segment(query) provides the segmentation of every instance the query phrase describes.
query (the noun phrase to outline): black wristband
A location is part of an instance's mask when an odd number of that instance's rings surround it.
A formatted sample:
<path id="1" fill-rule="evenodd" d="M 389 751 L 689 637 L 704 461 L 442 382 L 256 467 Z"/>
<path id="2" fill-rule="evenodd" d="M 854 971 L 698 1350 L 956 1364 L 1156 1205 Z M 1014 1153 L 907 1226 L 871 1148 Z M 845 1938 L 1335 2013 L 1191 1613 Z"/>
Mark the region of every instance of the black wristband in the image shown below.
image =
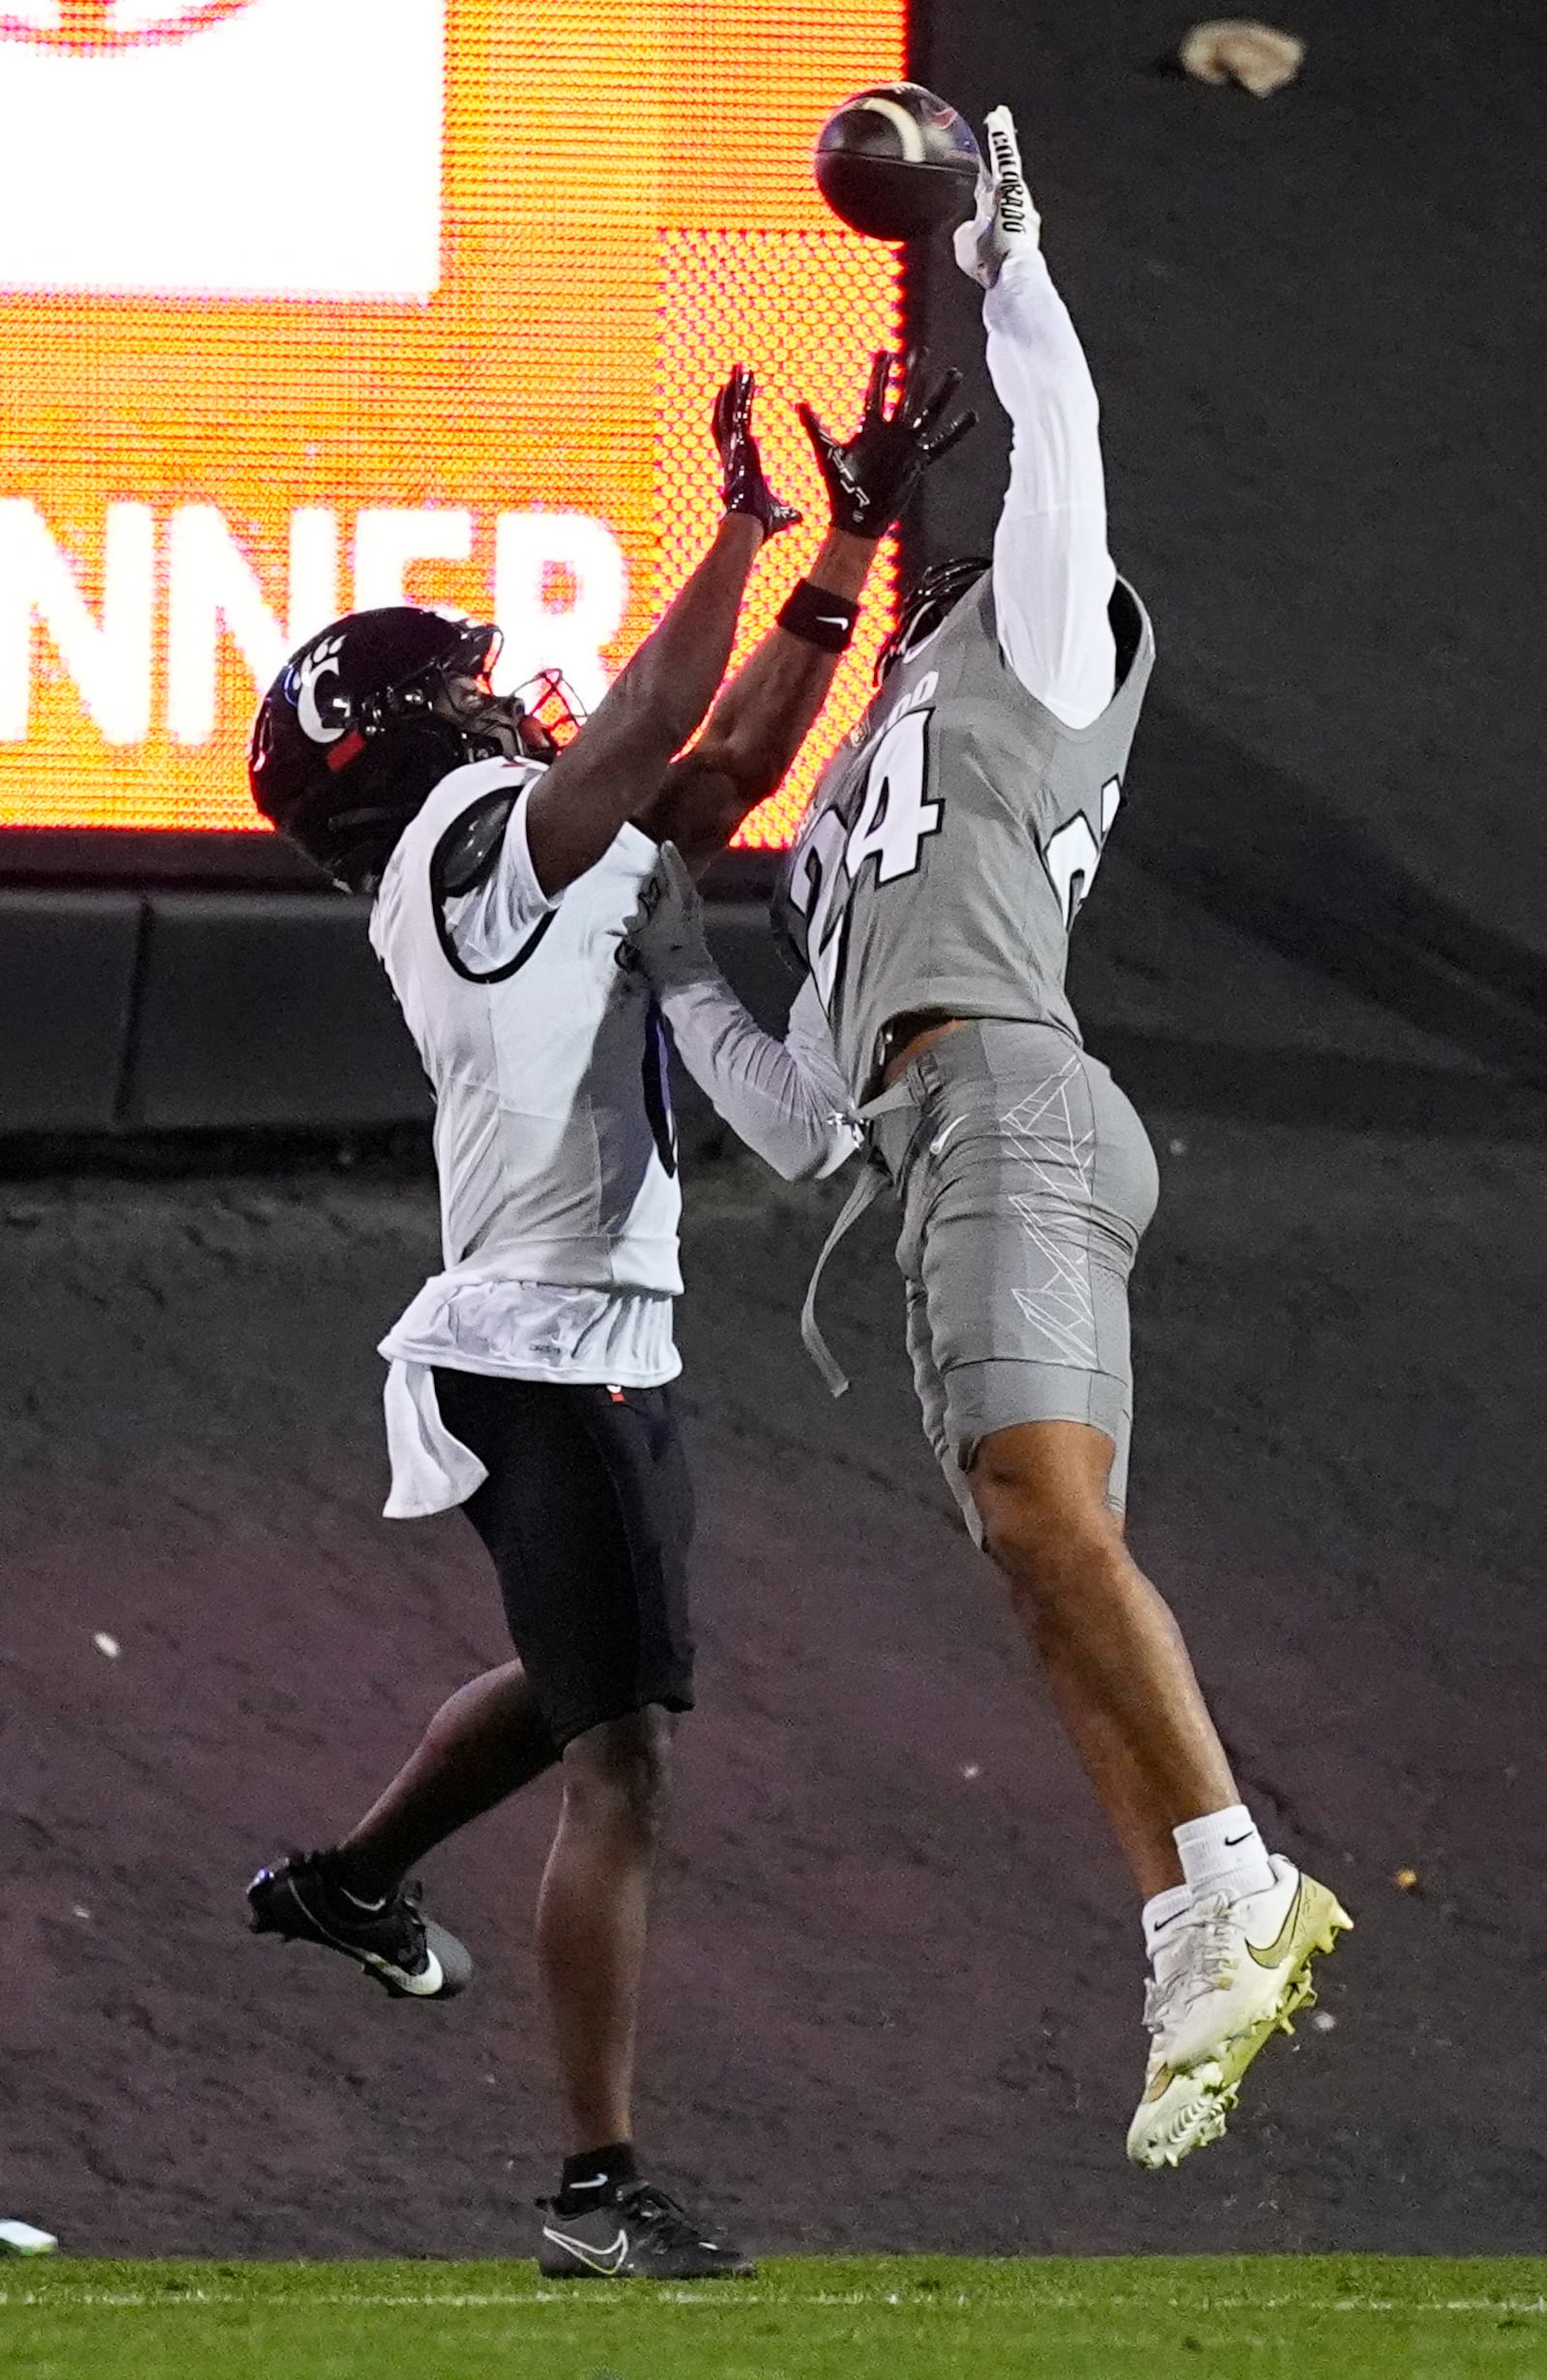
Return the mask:
<path id="1" fill-rule="evenodd" d="M 814 585 L 809 579 L 798 580 L 777 616 L 778 627 L 831 654 L 841 654 L 850 645 L 859 613 L 859 604 Z"/>

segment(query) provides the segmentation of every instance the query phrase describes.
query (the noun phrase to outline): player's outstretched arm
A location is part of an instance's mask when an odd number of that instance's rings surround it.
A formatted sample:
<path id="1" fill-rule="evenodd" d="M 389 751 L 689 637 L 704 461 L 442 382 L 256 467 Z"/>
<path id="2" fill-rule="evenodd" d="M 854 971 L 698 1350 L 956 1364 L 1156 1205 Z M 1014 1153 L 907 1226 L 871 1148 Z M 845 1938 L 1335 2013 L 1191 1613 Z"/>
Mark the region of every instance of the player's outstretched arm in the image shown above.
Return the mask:
<path id="1" fill-rule="evenodd" d="M 649 978 L 687 1070 L 740 1138 L 787 1180 L 830 1174 L 861 1144 L 825 1018 L 809 984 L 798 996 L 783 1042 L 763 1031 L 733 992 L 707 947 L 700 898 L 685 859 L 667 841 L 626 937 L 629 958 Z"/>
<path id="2" fill-rule="evenodd" d="M 807 577 L 799 583 L 772 630 L 717 701 L 700 743 L 672 773 L 652 821 L 699 869 L 721 849 L 749 811 L 777 789 L 823 707 L 857 617 L 859 604 L 881 539 L 898 516 L 921 475 L 975 426 L 973 413 L 948 421 L 960 374 L 949 371 L 932 384 L 922 356 L 900 358 L 882 352 L 872 362 L 860 426 L 846 442 L 832 437 L 806 404 L 799 412 L 821 467 L 830 508 L 830 530 Z"/>
<path id="3" fill-rule="evenodd" d="M 697 873 L 723 850 L 748 812 L 777 789 L 823 707 L 846 645 L 878 547 L 876 541 L 831 530 L 803 584 L 813 597 L 827 599 L 815 618 L 831 622 L 834 650 L 778 624 L 764 638 L 721 695 L 699 744 L 672 768 L 649 815 L 640 820 L 651 832 L 676 843 Z"/>
<path id="4" fill-rule="evenodd" d="M 529 798 L 525 828 L 533 865 L 542 890 L 551 895 L 597 863 L 627 820 L 647 801 L 672 758 L 697 730 L 724 676 L 748 574 L 764 540 L 798 523 L 801 515 L 778 499 L 767 482 L 749 421 L 754 390 L 751 373 L 738 365 L 716 399 L 713 427 L 722 465 L 725 512 L 709 552 L 570 744 L 561 754 Z"/>
<path id="5" fill-rule="evenodd" d="M 1003 106 L 986 118 L 988 160 L 974 219 L 955 232 L 956 262 L 983 286 L 989 374 L 1013 426 L 1010 479 L 994 542 L 993 584 L 1000 637 L 1007 657 L 1027 689 L 1071 728 L 1085 727 L 1106 707 L 1114 691 L 1115 649 L 1108 609 L 1116 577 L 1108 549 L 1098 402 L 1083 349 L 1040 250 L 1039 219 L 1024 180 L 1013 118 Z"/>

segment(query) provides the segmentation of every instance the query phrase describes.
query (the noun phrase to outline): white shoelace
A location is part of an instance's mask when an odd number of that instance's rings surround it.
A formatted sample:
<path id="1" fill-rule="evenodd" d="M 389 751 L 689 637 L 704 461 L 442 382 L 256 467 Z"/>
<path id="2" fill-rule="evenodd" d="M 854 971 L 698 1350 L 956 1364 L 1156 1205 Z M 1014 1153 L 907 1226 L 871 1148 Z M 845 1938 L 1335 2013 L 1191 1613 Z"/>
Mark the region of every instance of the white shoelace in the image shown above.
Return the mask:
<path id="1" fill-rule="evenodd" d="M 1231 1902 L 1221 1899 L 1203 1903 L 1182 1922 L 1182 1938 L 1166 1976 L 1151 1978 L 1146 1987 L 1144 2023 L 1149 2032 L 1157 2036 L 1208 1992 L 1228 1988 L 1234 1978 L 1239 1959 L 1239 1928 L 1231 1921 Z"/>

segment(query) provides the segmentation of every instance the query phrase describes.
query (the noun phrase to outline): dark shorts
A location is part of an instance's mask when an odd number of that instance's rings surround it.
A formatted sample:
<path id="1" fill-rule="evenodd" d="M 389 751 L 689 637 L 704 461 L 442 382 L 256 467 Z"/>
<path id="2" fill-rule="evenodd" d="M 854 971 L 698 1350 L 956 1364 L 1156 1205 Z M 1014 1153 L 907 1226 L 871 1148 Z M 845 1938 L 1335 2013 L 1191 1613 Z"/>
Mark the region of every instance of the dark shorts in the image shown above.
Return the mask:
<path id="1" fill-rule="evenodd" d="M 558 1746 L 598 1725 L 657 1705 L 678 1712 L 692 1708 L 692 1653 L 686 1569 L 694 1523 L 692 1492 L 668 1390 L 558 1384 L 491 1378 L 437 1367 L 433 1379 L 446 1427 L 483 1462 L 489 1475 L 463 1507 L 495 1564 L 511 1638 Z"/>

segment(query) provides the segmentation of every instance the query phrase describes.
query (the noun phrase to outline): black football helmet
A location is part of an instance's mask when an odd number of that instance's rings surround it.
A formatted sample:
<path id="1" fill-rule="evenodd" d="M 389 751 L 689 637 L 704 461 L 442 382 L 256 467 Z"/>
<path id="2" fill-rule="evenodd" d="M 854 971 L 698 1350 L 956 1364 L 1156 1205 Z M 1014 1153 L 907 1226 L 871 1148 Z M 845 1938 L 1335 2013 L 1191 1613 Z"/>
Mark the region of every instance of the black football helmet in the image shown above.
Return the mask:
<path id="1" fill-rule="evenodd" d="M 502 642 L 499 628 L 403 604 L 355 613 L 315 633 L 288 661 L 260 705 L 249 750 L 249 781 L 256 807 L 346 890 L 373 891 L 401 833 L 442 777 L 466 763 L 503 756 L 551 761 L 583 715 L 552 672 L 511 696 L 495 697 L 488 680 Z"/>
<path id="2" fill-rule="evenodd" d="M 874 682 L 879 686 L 895 664 L 909 656 L 937 629 L 966 593 L 992 566 L 985 557 L 962 557 L 930 566 L 904 595 L 896 624 L 878 652 Z"/>

